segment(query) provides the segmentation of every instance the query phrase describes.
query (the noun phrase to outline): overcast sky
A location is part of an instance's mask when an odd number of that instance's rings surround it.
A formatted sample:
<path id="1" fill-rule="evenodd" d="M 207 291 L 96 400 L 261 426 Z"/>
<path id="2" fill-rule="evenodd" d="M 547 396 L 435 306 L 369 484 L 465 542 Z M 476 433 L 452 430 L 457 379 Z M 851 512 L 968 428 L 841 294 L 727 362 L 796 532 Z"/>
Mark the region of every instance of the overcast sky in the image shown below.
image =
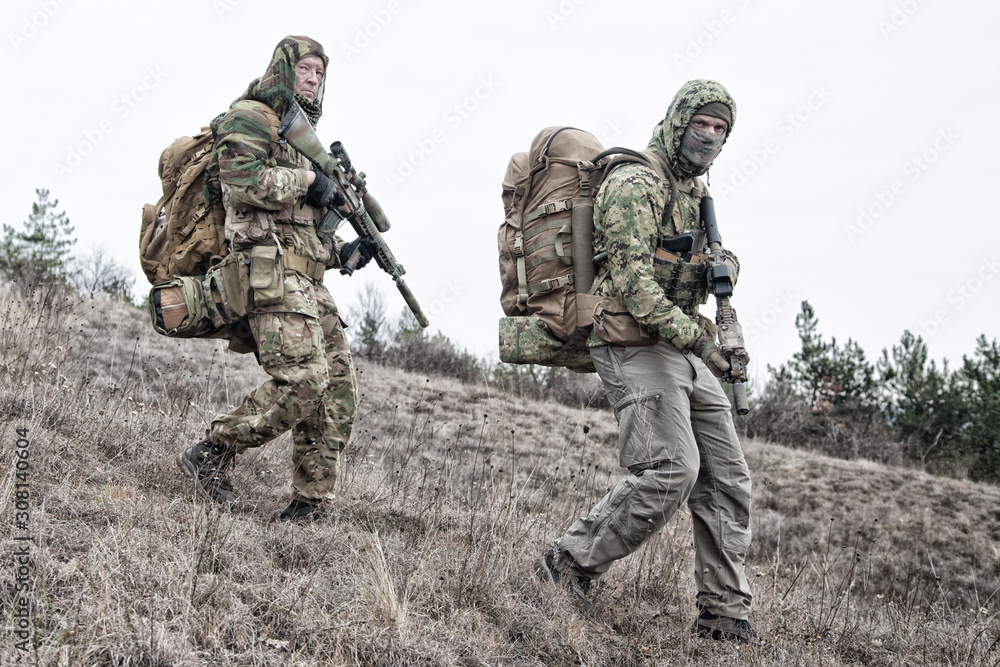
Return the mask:
<path id="1" fill-rule="evenodd" d="M 549 125 L 570 125 L 595 132 L 605 144 L 642 149 L 681 84 L 692 78 L 712 78 L 727 86 L 739 105 L 734 132 L 710 174 L 724 243 L 742 259 L 742 273 L 734 297 L 756 373 L 786 360 L 799 347 L 793 323 L 801 300 L 808 299 L 817 310 L 823 335 L 857 339 L 872 358 L 910 329 L 928 340 L 932 358 L 958 360 L 973 351 L 979 333 L 995 339 L 1000 323 L 1000 232 L 998 228 L 997 127 L 1000 5 L 987 1 L 876 0 L 802 3 L 789 0 L 728 0 L 698 3 L 589 0 L 477 2 L 414 0 L 273 3 L 260 0 L 181 0 L 154 4 L 100 0 L 8 0 L 4 6 L 2 59 L 7 91 L 2 223 L 19 224 L 28 216 L 36 187 L 49 188 L 76 226 L 80 252 L 100 243 L 135 272 L 139 289 L 147 289 L 136 258 L 141 207 L 160 196 L 156 167 L 160 153 L 176 136 L 196 132 L 264 71 L 276 42 L 288 34 L 306 34 L 322 42 L 331 58 L 323 118 L 316 129 L 325 143 L 341 140 L 394 224 L 386 239 L 407 272 L 407 280 L 437 330 L 479 355 L 495 355 L 500 304 L 495 233 L 503 217 L 499 188 L 511 153 L 527 150 L 535 133 Z M 371 280 L 385 291 L 393 315 L 404 306 L 388 277 L 373 266 L 349 279 L 330 271 L 325 282 L 343 308 L 355 301 L 356 288 Z"/>

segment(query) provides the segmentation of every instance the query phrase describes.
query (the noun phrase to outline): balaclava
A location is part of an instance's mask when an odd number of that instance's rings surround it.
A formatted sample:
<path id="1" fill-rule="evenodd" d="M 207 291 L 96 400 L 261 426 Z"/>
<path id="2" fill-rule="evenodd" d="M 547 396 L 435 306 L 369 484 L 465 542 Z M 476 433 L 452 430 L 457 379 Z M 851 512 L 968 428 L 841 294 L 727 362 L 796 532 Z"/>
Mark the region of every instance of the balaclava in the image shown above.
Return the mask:
<path id="1" fill-rule="evenodd" d="M 736 105 L 729 93 L 721 84 L 708 80 L 700 79 L 687 82 L 680 89 L 671 103 L 666 116 L 656 127 L 648 146 L 665 160 L 673 176 L 680 180 L 690 179 L 705 173 L 731 133 L 735 122 L 736 114 Z M 697 112 L 728 120 L 729 128 L 722 138 L 715 138 L 702 131 L 689 127 L 690 120 Z"/>

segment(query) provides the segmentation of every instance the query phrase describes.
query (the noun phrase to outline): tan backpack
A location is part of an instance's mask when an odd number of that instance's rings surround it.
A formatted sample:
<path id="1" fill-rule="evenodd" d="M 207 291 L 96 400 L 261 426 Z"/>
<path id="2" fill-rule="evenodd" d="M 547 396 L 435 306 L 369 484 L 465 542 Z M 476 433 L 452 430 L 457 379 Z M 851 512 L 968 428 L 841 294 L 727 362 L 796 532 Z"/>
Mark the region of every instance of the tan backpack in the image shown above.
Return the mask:
<path id="1" fill-rule="evenodd" d="M 657 341 L 642 329 L 619 300 L 591 295 L 603 276 L 595 276 L 593 248 L 593 198 L 606 175 L 618 165 L 638 162 L 647 165 L 666 181 L 664 166 L 656 155 L 617 148 L 605 150 L 596 137 L 577 128 L 547 127 L 534 138 L 530 151 L 512 155 L 501 189 L 506 218 L 498 231 L 499 262 L 502 286 L 501 303 L 506 316 L 500 320 L 500 358 L 507 363 L 563 366 L 578 372 L 594 372 L 585 340 L 593 329 L 604 341 L 627 345 L 651 345 Z"/>
<path id="2" fill-rule="evenodd" d="M 178 276 L 204 275 L 210 266 L 219 262 L 228 252 L 225 240 L 225 212 L 221 201 L 211 204 L 206 202 L 203 193 L 214 142 L 211 128 L 205 126 L 195 136 L 182 136 L 170 144 L 161 154 L 158 171 L 162 186 L 162 196 L 156 204 L 147 204 L 143 207 L 139 246 L 141 266 L 150 283 L 155 285 Z M 280 119 L 271 108 L 261 103 L 255 103 L 267 117 L 272 131 L 272 139 L 276 141 Z"/>
<path id="3" fill-rule="evenodd" d="M 172 337 L 203 337 L 229 339 L 231 350 L 242 353 L 252 352 L 257 348 L 243 318 L 247 309 L 234 308 L 248 288 L 241 284 L 241 279 L 250 277 L 242 263 L 243 253 L 230 254 L 225 239 L 225 211 L 221 201 L 209 204 L 203 194 L 215 139 L 210 127 L 203 127 L 198 134 L 177 138 L 161 154 L 158 168 L 163 194 L 157 204 L 144 204 L 140 232 L 140 264 L 152 286 L 147 300 L 153 326 L 158 333 Z M 269 106 L 254 102 L 268 119 L 273 141 L 277 141 L 280 119 Z"/>

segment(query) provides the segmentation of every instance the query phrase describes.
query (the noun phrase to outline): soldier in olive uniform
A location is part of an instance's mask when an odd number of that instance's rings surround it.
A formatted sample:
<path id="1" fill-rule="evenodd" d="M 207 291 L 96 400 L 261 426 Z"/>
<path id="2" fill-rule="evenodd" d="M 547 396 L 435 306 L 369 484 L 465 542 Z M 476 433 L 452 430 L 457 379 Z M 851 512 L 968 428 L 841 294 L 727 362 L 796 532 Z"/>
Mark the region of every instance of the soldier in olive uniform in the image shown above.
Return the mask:
<path id="1" fill-rule="evenodd" d="M 272 378 L 247 396 L 235 410 L 214 419 L 206 439 L 182 451 L 177 462 L 209 498 L 231 508 L 236 502 L 228 475 L 238 454 L 262 445 L 286 431 L 292 430 L 292 501 L 276 518 L 300 519 L 318 516 L 323 502 L 332 492 L 338 475 L 339 457 L 349 438 L 356 411 L 356 378 L 338 309 L 322 281 L 326 268 L 336 268 L 359 247 L 363 265 L 372 256 L 366 240 L 321 242 L 314 228 L 328 207 L 336 207 L 343 199 L 331 181 L 277 136 L 277 123 L 297 103 L 315 126 L 321 115 L 327 58 L 321 45 L 310 38 L 290 36 L 280 41 L 264 76 L 254 81 L 213 126 L 216 138 L 206 197 L 221 197 L 226 211 L 226 238 L 231 250 L 249 250 L 262 245 L 275 246 L 277 281 L 283 289 L 255 294 L 248 324 L 258 349 L 260 365 Z"/>
<path id="2" fill-rule="evenodd" d="M 730 363 L 714 342 L 714 325 L 697 312 L 709 296 L 706 263 L 658 251 L 672 237 L 691 232 L 694 251 L 708 252 L 698 204 L 708 190 L 698 177 L 706 173 L 732 130 L 737 106 L 723 86 L 713 81 L 693 80 L 680 89 L 647 146 L 665 163 L 667 181 L 643 164 L 627 164 L 610 173 L 595 199 L 595 250 L 608 252 L 598 293 L 619 298 L 634 318 L 658 341 L 655 345 L 634 347 L 606 344 L 591 335 L 591 355 L 619 423 L 620 465 L 629 472 L 584 518 L 578 519 L 544 556 L 540 571 L 566 587 L 586 608 L 590 582 L 603 574 L 614 561 L 630 554 L 674 516 L 685 501 L 692 515 L 696 552 L 695 575 L 699 613 L 694 629 L 699 635 L 747 642 L 756 636 L 747 620 L 752 599 L 743 564 L 750 541 L 750 476 L 731 416 L 730 404 L 717 378 L 729 380 Z M 735 276 L 740 265 L 728 251 L 724 258 Z"/>

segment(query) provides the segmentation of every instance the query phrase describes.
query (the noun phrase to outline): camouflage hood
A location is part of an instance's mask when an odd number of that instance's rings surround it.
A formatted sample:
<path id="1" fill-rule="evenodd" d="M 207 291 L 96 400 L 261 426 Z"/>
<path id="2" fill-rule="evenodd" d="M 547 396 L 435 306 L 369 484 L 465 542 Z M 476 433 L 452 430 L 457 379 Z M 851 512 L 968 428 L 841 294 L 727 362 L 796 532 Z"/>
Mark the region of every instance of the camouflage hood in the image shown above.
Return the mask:
<path id="1" fill-rule="evenodd" d="M 732 120 L 726 134 L 726 140 L 731 133 L 736 119 L 736 105 L 728 91 L 719 83 L 702 78 L 685 83 L 680 89 L 671 103 L 666 116 L 655 128 L 648 147 L 659 155 L 665 160 L 674 176 L 681 180 L 689 179 L 703 174 L 707 170 L 691 163 L 683 156 L 680 149 L 682 137 L 693 115 L 703 106 L 712 102 L 724 103 L 731 110 Z"/>
<path id="2" fill-rule="evenodd" d="M 280 118 L 296 103 L 301 106 L 315 127 L 322 113 L 322 102 L 326 77 L 321 82 L 316 100 L 312 102 L 295 93 L 295 66 L 298 61 L 307 56 L 318 56 L 324 62 L 324 69 L 328 68 L 328 59 L 321 45 L 313 39 L 303 36 L 288 36 L 280 41 L 273 53 L 269 66 L 262 77 L 253 81 L 237 101 L 249 99 L 261 102 L 272 108 Z"/>

